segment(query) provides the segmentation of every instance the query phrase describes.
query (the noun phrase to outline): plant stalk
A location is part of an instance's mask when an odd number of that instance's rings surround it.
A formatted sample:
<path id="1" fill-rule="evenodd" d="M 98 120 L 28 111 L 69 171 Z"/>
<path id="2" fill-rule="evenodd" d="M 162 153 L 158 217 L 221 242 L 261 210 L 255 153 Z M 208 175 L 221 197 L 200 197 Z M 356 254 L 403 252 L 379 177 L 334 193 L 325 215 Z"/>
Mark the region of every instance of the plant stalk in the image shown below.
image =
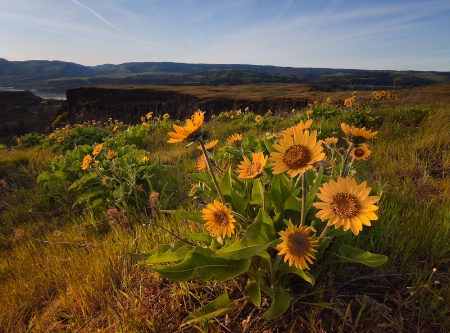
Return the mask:
<path id="1" fill-rule="evenodd" d="M 208 156 L 207 151 L 203 142 L 201 141 L 200 140 L 200 144 L 208 166 L 208 169 L 213 180 L 214 184 L 219 196 L 222 203 L 223 204 L 225 205 L 226 203 L 217 181 L 215 175 L 212 164 Z"/>
<path id="2" fill-rule="evenodd" d="M 346 166 L 349 156 L 351 152 L 355 146 L 356 145 L 352 142 L 349 147 L 346 154 L 343 164 L 340 176 L 343 177 L 345 176 Z"/>
<path id="3" fill-rule="evenodd" d="M 306 214 L 306 207 L 307 189 L 307 183 L 306 170 L 302 175 L 302 202 L 301 200 L 302 205 L 301 210 L 301 214 L 300 227 L 304 225 Z"/>

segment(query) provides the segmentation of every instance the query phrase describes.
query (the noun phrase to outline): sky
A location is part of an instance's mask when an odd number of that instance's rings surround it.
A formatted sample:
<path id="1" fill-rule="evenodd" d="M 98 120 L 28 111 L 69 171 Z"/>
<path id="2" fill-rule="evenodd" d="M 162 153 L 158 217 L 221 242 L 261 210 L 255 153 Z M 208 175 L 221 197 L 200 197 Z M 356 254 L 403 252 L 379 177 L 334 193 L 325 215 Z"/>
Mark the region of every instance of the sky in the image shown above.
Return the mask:
<path id="1" fill-rule="evenodd" d="M 117 64 L 128 62 L 166 61 L 188 63 L 269 65 L 290 67 L 343 68 L 378 70 L 415 70 L 450 71 L 450 0 L 444 0 L 261 0 L 0 0 L 0 57 L 11 61 L 34 60 L 62 60 L 90 66 L 108 63 Z"/>

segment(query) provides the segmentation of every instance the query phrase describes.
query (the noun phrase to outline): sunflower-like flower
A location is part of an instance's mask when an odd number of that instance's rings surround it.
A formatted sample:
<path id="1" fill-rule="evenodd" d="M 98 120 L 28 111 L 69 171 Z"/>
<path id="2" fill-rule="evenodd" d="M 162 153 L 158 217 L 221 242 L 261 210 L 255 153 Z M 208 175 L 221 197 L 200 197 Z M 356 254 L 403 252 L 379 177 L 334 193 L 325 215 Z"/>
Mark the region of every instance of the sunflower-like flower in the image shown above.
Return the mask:
<path id="1" fill-rule="evenodd" d="M 142 126 L 147 129 L 151 127 L 150 126 L 148 123 L 144 122 L 143 121 Z"/>
<path id="2" fill-rule="evenodd" d="M 379 100 L 382 96 L 378 91 L 374 91 L 373 90 L 372 95 L 375 100 Z"/>
<path id="3" fill-rule="evenodd" d="M 278 255 L 284 255 L 284 262 L 288 262 L 290 266 L 294 266 L 303 270 L 309 269 L 308 263 L 313 264 L 312 260 L 315 259 L 314 252 L 318 252 L 314 248 L 318 246 L 318 240 L 310 236 L 311 227 L 298 227 L 292 226 L 283 231 L 279 232 L 281 237 L 282 243 L 278 244 L 276 248 L 279 252 Z"/>
<path id="4" fill-rule="evenodd" d="M 228 145 L 232 145 L 234 143 L 238 141 L 242 141 L 242 134 L 236 133 L 232 134 L 227 138 L 227 143 Z"/>
<path id="5" fill-rule="evenodd" d="M 353 142 L 359 143 L 364 142 L 369 139 L 374 138 L 378 132 L 378 131 L 373 132 L 370 130 L 366 130 L 365 126 L 362 128 L 358 128 L 354 126 L 350 126 L 344 123 L 341 123 L 341 128 L 344 132 L 350 139 Z"/>
<path id="6" fill-rule="evenodd" d="M 99 144 L 97 145 L 96 145 L 94 149 L 92 154 L 95 156 L 99 154 L 101 151 L 103 147 L 103 144 Z"/>
<path id="7" fill-rule="evenodd" d="M 148 156 L 144 156 L 142 159 L 143 164 L 144 163 L 147 163 L 150 159 Z"/>
<path id="8" fill-rule="evenodd" d="M 262 172 L 267 161 L 267 157 L 261 152 L 256 153 L 252 153 L 252 162 L 246 157 L 244 155 L 244 161 L 242 161 L 238 167 L 241 170 L 238 170 L 239 173 L 238 178 L 255 178 L 259 176 Z"/>
<path id="9" fill-rule="evenodd" d="M 271 156 L 269 159 L 271 162 L 271 166 L 274 174 L 279 174 L 287 171 L 288 175 L 292 178 L 299 174 L 302 174 L 306 171 L 312 169 L 314 163 L 320 160 L 326 159 L 323 150 L 322 141 L 316 139 L 317 133 L 315 130 L 311 134 L 307 131 L 303 131 L 298 128 L 296 128 L 293 135 L 284 135 L 282 139 L 280 139 L 279 144 L 274 144 L 273 146 L 278 152 L 271 152 Z"/>
<path id="10" fill-rule="evenodd" d="M 347 109 L 348 108 L 352 106 L 352 101 L 349 97 L 349 99 L 345 99 L 344 101 L 344 105 Z"/>
<path id="11" fill-rule="evenodd" d="M 343 226 L 343 230 L 346 231 L 349 229 L 357 236 L 361 230 L 363 225 L 370 226 L 371 224 L 370 220 L 377 220 L 378 218 L 375 212 L 379 208 L 373 204 L 379 200 L 379 196 L 369 196 L 371 188 L 366 186 L 366 182 L 357 185 L 355 179 L 348 177 L 345 178 L 339 177 L 337 181 L 331 180 L 320 188 L 320 192 L 316 196 L 324 202 L 314 202 L 313 205 L 319 210 L 315 216 L 324 221 L 328 220 L 327 226 L 333 225 L 337 228 Z"/>
<path id="12" fill-rule="evenodd" d="M 366 144 L 363 144 L 355 148 L 350 152 L 350 156 L 358 160 L 365 160 L 371 155 L 371 151 Z"/>
<path id="13" fill-rule="evenodd" d="M 113 151 L 108 151 L 108 154 L 107 152 L 106 157 L 107 159 L 111 159 L 117 156 L 117 152 Z"/>
<path id="14" fill-rule="evenodd" d="M 225 205 L 220 202 L 215 200 L 214 202 L 207 205 L 202 211 L 202 218 L 207 221 L 205 224 L 207 231 L 214 237 L 220 237 L 224 238 L 226 236 L 231 237 L 234 231 L 234 224 L 236 221 L 231 214 L 231 209 L 227 208 Z"/>
<path id="15" fill-rule="evenodd" d="M 323 141 L 325 145 L 330 146 L 333 144 L 336 144 L 338 142 L 338 138 L 334 137 L 328 137 Z"/>
<path id="16" fill-rule="evenodd" d="M 215 147 L 217 144 L 219 140 L 215 140 L 211 141 L 209 143 L 205 144 L 205 149 L 208 150 L 209 150 Z M 197 145 L 197 149 L 202 150 L 202 148 L 200 144 L 198 147 Z"/>
<path id="17" fill-rule="evenodd" d="M 57 140 L 57 142 L 60 143 L 64 141 L 64 137 L 60 136 L 62 137 L 58 137 Z"/>
<path id="18" fill-rule="evenodd" d="M 195 112 L 191 119 L 187 119 L 185 126 L 182 127 L 175 124 L 173 124 L 173 129 L 174 127 L 175 132 L 169 132 L 168 135 L 172 138 L 168 140 L 168 143 L 176 143 L 185 141 L 192 142 L 197 140 L 201 135 L 200 128 L 204 120 L 204 112 L 200 111 Z"/>
<path id="19" fill-rule="evenodd" d="M 205 170 L 207 167 L 207 163 L 206 158 L 204 154 L 203 154 L 198 158 L 197 163 L 197 170 L 200 171 Z"/>
<path id="20" fill-rule="evenodd" d="M 301 121 L 296 125 L 292 126 L 281 132 L 281 135 L 293 135 L 295 130 L 297 129 L 301 131 L 308 129 L 311 125 L 313 121 L 314 120 L 310 119 L 304 123 L 305 122 Z"/>
<path id="21" fill-rule="evenodd" d="M 104 185 L 109 185 L 111 182 L 111 178 L 105 176 L 104 178 L 103 176 L 101 183 Z"/>
<path id="22" fill-rule="evenodd" d="M 255 118 L 255 121 L 258 123 L 260 123 L 262 119 L 263 118 L 259 115 L 258 114 Z"/>
<path id="23" fill-rule="evenodd" d="M 89 154 L 87 154 L 83 159 L 82 165 L 82 169 L 85 170 L 88 168 L 92 160 L 92 156 Z"/>

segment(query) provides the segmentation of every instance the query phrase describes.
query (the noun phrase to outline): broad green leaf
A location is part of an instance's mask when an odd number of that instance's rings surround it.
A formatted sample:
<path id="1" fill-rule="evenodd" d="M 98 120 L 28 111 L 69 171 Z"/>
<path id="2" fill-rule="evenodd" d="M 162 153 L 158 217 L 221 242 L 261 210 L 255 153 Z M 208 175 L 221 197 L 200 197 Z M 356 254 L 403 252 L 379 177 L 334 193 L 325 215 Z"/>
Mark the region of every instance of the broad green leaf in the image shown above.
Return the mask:
<path id="1" fill-rule="evenodd" d="M 242 214 L 245 210 L 247 207 L 249 201 L 246 196 L 242 196 L 236 191 L 232 188 L 231 191 L 231 196 L 233 204 L 234 210 L 238 213 Z"/>
<path id="2" fill-rule="evenodd" d="M 299 189 L 295 190 L 293 194 L 284 202 L 284 209 L 289 210 L 298 211 L 296 212 L 301 212 L 302 207 L 301 206 L 301 198 L 298 198 L 297 196 L 300 191 L 300 187 Z"/>
<path id="3" fill-rule="evenodd" d="M 340 259 L 340 261 L 345 262 L 349 262 L 360 263 L 370 267 L 377 267 L 382 265 L 388 261 L 388 257 L 383 255 L 375 254 L 371 253 L 367 251 L 364 251 L 358 248 L 344 244 L 339 247 L 339 255 L 337 255 Z"/>
<path id="4" fill-rule="evenodd" d="M 315 283 L 315 279 L 313 275 L 307 271 L 301 269 L 295 266 L 290 266 L 286 263 L 283 263 L 283 264 L 279 266 L 278 270 L 281 276 L 288 273 L 292 273 L 297 275 L 304 279 L 305 281 L 310 283 L 312 285 L 316 284 Z"/>
<path id="5" fill-rule="evenodd" d="M 282 174 L 278 174 L 273 177 L 271 186 L 270 190 L 270 194 L 272 201 L 272 203 L 275 207 L 278 212 L 283 211 L 284 203 L 289 197 L 292 194 L 286 182 L 287 180 L 286 176 Z"/>
<path id="6" fill-rule="evenodd" d="M 216 253 L 210 249 L 197 246 L 189 252 L 183 261 L 175 265 L 165 266 L 159 266 L 153 269 L 165 277 L 176 281 L 180 281 L 198 279 L 208 280 L 214 278 L 220 281 L 226 281 L 247 271 L 251 263 L 251 259 L 234 260 L 217 257 Z"/>
<path id="7" fill-rule="evenodd" d="M 257 216 L 256 217 L 254 221 L 254 223 L 260 222 L 263 223 L 267 224 L 271 226 L 273 226 L 273 222 L 270 216 L 262 209 L 260 209 Z"/>
<path id="8" fill-rule="evenodd" d="M 266 147 L 269 152 L 273 152 L 277 151 L 273 146 L 272 142 L 266 138 L 264 138 L 264 143 Z"/>
<path id="9" fill-rule="evenodd" d="M 224 173 L 223 177 L 219 179 L 218 183 L 223 196 L 226 197 L 230 197 L 231 199 L 232 178 L 231 172 L 231 168 L 228 168 L 227 172 Z"/>
<path id="10" fill-rule="evenodd" d="M 291 302 L 293 298 L 285 289 L 280 286 L 276 286 L 274 293 L 274 297 L 272 299 L 272 303 L 269 309 L 264 313 L 263 317 L 267 320 L 271 320 L 276 318 L 280 316 L 288 309 Z"/>
<path id="11" fill-rule="evenodd" d="M 97 198 L 92 197 L 87 200 L 87 207 L 92 210 L 100 206 L 104 203 L 104 199 L 102 198 L 103 197 Z"/>
<path id="12" fill-rule="evenodd" d="M 37 178 L 37 182 L 49 181 L 53 180 L 57 180 L 60 178 L 56 177 L 53 173 L 46 172 L 42 172 Z"/>
<path id="13" fill-rule="evenodd" d="M 212 179 L 210 175 L 206 173 L 195 173 L 190 175 L 194 180 L 200 181 L 208 184 L 211 183 L 212 183 Z"/>
<path id="14" fill-rule="evenodd" d="M 197 322 L 204 322 L 219 316 L 229 313 L 233 312 L 236 308 L 235 303 L 231 302 L 227 293 L 225 293 L 203 307 L 193 313 L 184 319 L 181 326 L 189 325 L 193 324 Z"/>
<path id="15" fill-rule="evenodd" d="M 144 262 L 146 264 L 157 264 L 161 263 L 170 262 L 180 261 L 184 259 L 188 253 L 192 250 L 192 246 L 188 245 L 176 249 L 176 251 L 172 252 L 172 249 L 162 253 L 156 253 L 147 258 Z"/>
<path id="16" fill-rule="evenodd" d="M 87 200 L 91 198 L 105 194 L 106 189 L 105 188 L 104 186 L 99 186 L 91 188 L 88 189 L 78 198 L 77 203 L 79 203 Z"/>
<path id="17" fill-rule="evenodd" d="M 306 204 L 306 212 L 308 212 L 316 198 L 316 195 L 320 187 L 323 183 L 325 181 L 323 173 L 323 168 L 320 168 L 317 177 L 313 182 L 308 181 L 308 185 L 309 184 L 313 183 L 312 186 L 310 185 L 308 190 Z"/>
<path id="18" fill-rule="evenodd" d="M 101 180 L 100 176 L 95 172 L 92 172 L 85 175 L 78 180 L 73 183 L 69 188 L 69 190 L 71 190 L 78 187 L 79 189 L 83 188 L 87 188 L 95 184 L 99 184 Z"/>
<path id="19" fill-rule="evenodd" d="M 190 239 L 204 243 L 208 245 L 211 244 L 212 239 L 213 237 L 204 233 L 185 233 L 184 236 L 188 239 Z"/>
<path id="20" fill-rule="evenodd" d="M 59 179 L 68 179 L 72 177 L 71 173 L 62 171 L 63 170 L 58 170 L 56 171 L 55 171 L 54 175 Z"/>
<path id="21" fill-rule="evenodd" d="M 262 206 L 262 202 L 263 194 L 262 184 L 259 182 L 255 182 L 253 187 L 252 190 L 252 204 Z"/>
<path id="22" fill-rule="evenodd" d="M 217 255 L 224 258 L 238 260 L 252 257 L 258 255 L 263 251 L 265 251 L 276 238 L 274 232 L 273 227 L 265 223 L 255 222 L 249 226 L 241 239 L 234 242 L 229 246 L 224 247 L 217 252 Z"/>
<path id="23" fill-rule="evenodd" d="M 197 222 L 201 224 L 205 224 L 206 222 L 202 217 L 202 213 L 200 212 L 190 212 L 179 210 L 162 210 L 162 212 L 173 214 L 179 217 L 185 218 L 189 220 Z"/>
<path id="24" fill-rule="evenodd" d="M 259 307 L 261 303 L 261 293 L 260 282 L 258 281 L 251 281 L 253 282 L 249 282 L 246 287 L 246 291 L 249 295 L 250 299 L 255 306 Z"/>
<path id="25" fill-rule="evenodd" d="M 179 241 L 168 244 L 163 244 L 159 246 L 154 248 L 149 252 L 141 254 L 138 254 L 130 253 L 131 258 L 135 260 L 140 264 L 146 264 L 146 260 L 153 256 L 171 252 L 172 253 L 173 253 L 180 249 L 184 247 L 186 247 L 187 243 L 183 241 Z M 191 248 L 192 250 L 192 245 Z"/>
<path id="26" fill-rule="evenodd" d="M 281 186 L 281 175 L 274 175 L 271 186 L 270 191 L 270 193 L 274 207 L 276 208 L 278 212 L 282 211 L 283 205 L 282 193 Z"/>

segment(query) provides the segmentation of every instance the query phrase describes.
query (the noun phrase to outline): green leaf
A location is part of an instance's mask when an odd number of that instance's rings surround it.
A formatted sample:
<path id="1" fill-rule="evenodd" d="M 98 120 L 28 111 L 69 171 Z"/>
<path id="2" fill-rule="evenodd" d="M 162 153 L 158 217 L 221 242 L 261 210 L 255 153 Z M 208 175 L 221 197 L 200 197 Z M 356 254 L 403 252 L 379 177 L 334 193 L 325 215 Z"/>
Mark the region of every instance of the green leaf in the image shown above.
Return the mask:
<path id="1" fill-rule="evenodd" d="M 131 258 L 135 260 L 140 264 L 146 264 L 148 259 L 152 257 L 152 256 L 170 253 L 174 253 L 187 245 L 186 242 L 180 240 L 180 241 L 175 242 L 168 244 L 163 244 L 159 246 L 154 248 L 149 252 L 141 254 L 138 254 L 130 253 Z M 161 262 L 166 262 L 164 261 L 158 261 Z M 191 248 L 192 250 L 192 245 Z M 155 259 L 150 259 L 153 260 Z"/>
<path id="2" fill-rule="evenodd" d="M 46 172 L 42 172 L 37 178 L 37 182 L 49 181 L 53 180 L 57 180 L 60 178 L 56 177 L 53 173 Z"/>
<path id="3" fill-rule="evenodd" d="M 254 282 L 249 282 L 246 287 L 246 291 L 249 295 L 250 299 L 255 306 L 259 307 L 261 303 L 261 293 L 260 282 L 258 281 L 252 281 Z"/>
<path id="4" fill-rule="evenodd" d="M 272 202 L 278 212 L 283 211 L 284 203 L 289 197 L 291 193 L 287 184 L 285 176 L 282 174 L 278 174 L 273 177 L 271 186 L 270 191 Z"/>
<path id="5" fill-rule="evenodd" d="M 149 257 L 143 262 L 146 264 L 155 264 L 167 262 L 173 262 L 183 260 L 186 256 L 192 249 L 192 246 L 187 245 L 177 249 L 173 253 L 171 248 L 165 252 L 160 253 L 156 253 Z"/>
<path id="6" fill-rule="evenodd" d="M 224 174 L 222 178 L 219 179 L 218 184 L 223 196 L 231 198 L 232 178 L 231 172 L 231 168 L 229 168 Z"/>
<path id="7" fill-rule="evenodd" d="M 104 201 L 103 197 L 97 198 L 92 197 L 87 200 L 87 207 L 92 210 L 102 205 L 103 205 Z"/>
<path id="8" fill-rule="evenodd" d="M 200 181 L 208 184 L 211 183 L 212 183 L 212 179 L 210 175 L 206 173 L 195 173 L 190 175 L 194 180 Z"/>
<path id="9" fill-rule="evenodd" d="M 297 197 L 298 193 L 300 192 L 300 188 L 298 188 L 284 203 L 284 209 L 289 210 L 298 211 L 296 212 L 301 212 L 301 199 Z"/>
<path id="10" fill-rule="evenodd" d="M 262 184 L 259 182 L 255 182 L 253 187 L 252 190 L 252 204 L 262 206 L 262 201 L 263 203 L 262 197 L 263 199 L 263 193 Z"/>
<path id="11" fill-rule="evenodd" d="M 190 315 L 183 320 L 181 326 L 190 325 L 197 322 L 204 322 L 219 316 L 232 312 L 236 309 L 236 305 L 232 302 L 231 302 L 227 293 L 225 293 L 206 305 Z"/>
<path id="12" fill-rule="evenodd" d="M 345 262 L 351 262 L 363 264 L 370 267 L 378 267 L 382 265 L 388 261 L 388 257 L 383 255 L 375 254 L 371 253 L 367 251 L 364 251 L 358 248 L 344 244 L 339 247 L 339 255 L 337 255 L 340 259 L 340 261 Z"/>
<path id="13" fill-rule="evenodd" d="M 267 320 L 271 320 L 276 318 L 280 316 L 288 309 L 291 302 L 293 298 L 285 289 L 278 285 L 275 289 L 274 296 L 272 299 L 272 304 L 268 310 L 264 313 L 263 317 Z"/>
<path id="14" fill-rule="evenodd" d="M 98 186 L 96 187 L 90 188 L 88 189 L 78 198 L 77 203 L 80 203 L 89 199 L 95 197 L 105 194 L 106 190 L 104 186 Z"/>
<path id="15" fill-rule="evenodd" d="M 185 233 L 184 235 L 187 239 L 191 239 L 195 241 L 198 241 L 204 243 L 208 245 L 211 244 L 213 237 L 204 233 Z"/>
<path id="16" fill-rule="evenodd" d="M 231 190 L 231 196 L 233 204 L 233 207 L 236 212 L 242 214 L 245 210 L 247 207 L 249 201 L 246 196 L 242 196 L 236 191 L 235 191 L 233 187 Z"/>
<path id="17" fill-rule="evenodd" d="M 92 172 L 85 175 L 78 180 L 73 183 L 69 188 L 69 190 L 71 190 L 77 187 L 80 189 L 83 188 L 87 188 L 95 184 L 99 184 L 101 180 L 99 176 L 96 172 Z"/>
<path id="18" fill-rule="evenodd" d="M 305 281 L 310 283 L 312 285 L 316 284 L 315 283 L 315 279 L 313 275 L 307 271 L 301 269 L 295 266 L 290 266 L 286 263 L 283 263 L 283 264 L 279 266 L 278 270 L 281 276 L 288 273 L 292 273 L 297 275 L 304 279 Z"/>
<path id="19" fill-rule="evenodd" d="M 254 257 L 267 249 L 273 241 L 277 239 L 274 234 L 273 227 L 265 223 L 255 222 L 249 226 L 241 239 L 234 242 L 229 246 L 224 247 L 216 252 L 219 257 L 237 260 Z"/>
<path id="20" fill-rule="evenodd" d="M 190 212 L 179 210 L 162 210 L 162 212 L 173 214 L 176 216 L 180 217 L 185 218 L 192 221 L 197 222 L 201 224 L 205 224 L 206 222 L 202 217 L 202 213 L 200 212 Z"/>
<path id="21" fill-rule="evenodd" d="M 312 186 L 309 187 L 309 190 L 307 194 L 306 205 L 306 212 L 308 212 L 316 198 L 316 195 L 318 191 L 320 186 L 327 180 L 324 177 L 323 172 L 323 168 L 320 168 L 317 177 L 314 182 Z M 308 183 L 312 183 L 312 181 L 308 181 Z"/>
<path id="22" fill-rule="evenodd" d="M 167 266 L 157 266 L 154 270 L 170 280 L 181 281 L 196 279 L 208 280 L 214 278 L 220 281 L 226 281 L 247 271 L 251 263 L 251 259 L 234 260 L 217 257 L 216 253 L 211 249 L 198 246 L 189 252 L 183 261 L 175 265 Z"/>
<path id="23" fill-rule="evenodd" d="M 271 226 L 273 226 L 273 222 L 271 217 L 262 209 L 260 209 L 257 216 L 256 217 L 254 221 L 254 223 L 259 222 L 267 224 Z"/>

